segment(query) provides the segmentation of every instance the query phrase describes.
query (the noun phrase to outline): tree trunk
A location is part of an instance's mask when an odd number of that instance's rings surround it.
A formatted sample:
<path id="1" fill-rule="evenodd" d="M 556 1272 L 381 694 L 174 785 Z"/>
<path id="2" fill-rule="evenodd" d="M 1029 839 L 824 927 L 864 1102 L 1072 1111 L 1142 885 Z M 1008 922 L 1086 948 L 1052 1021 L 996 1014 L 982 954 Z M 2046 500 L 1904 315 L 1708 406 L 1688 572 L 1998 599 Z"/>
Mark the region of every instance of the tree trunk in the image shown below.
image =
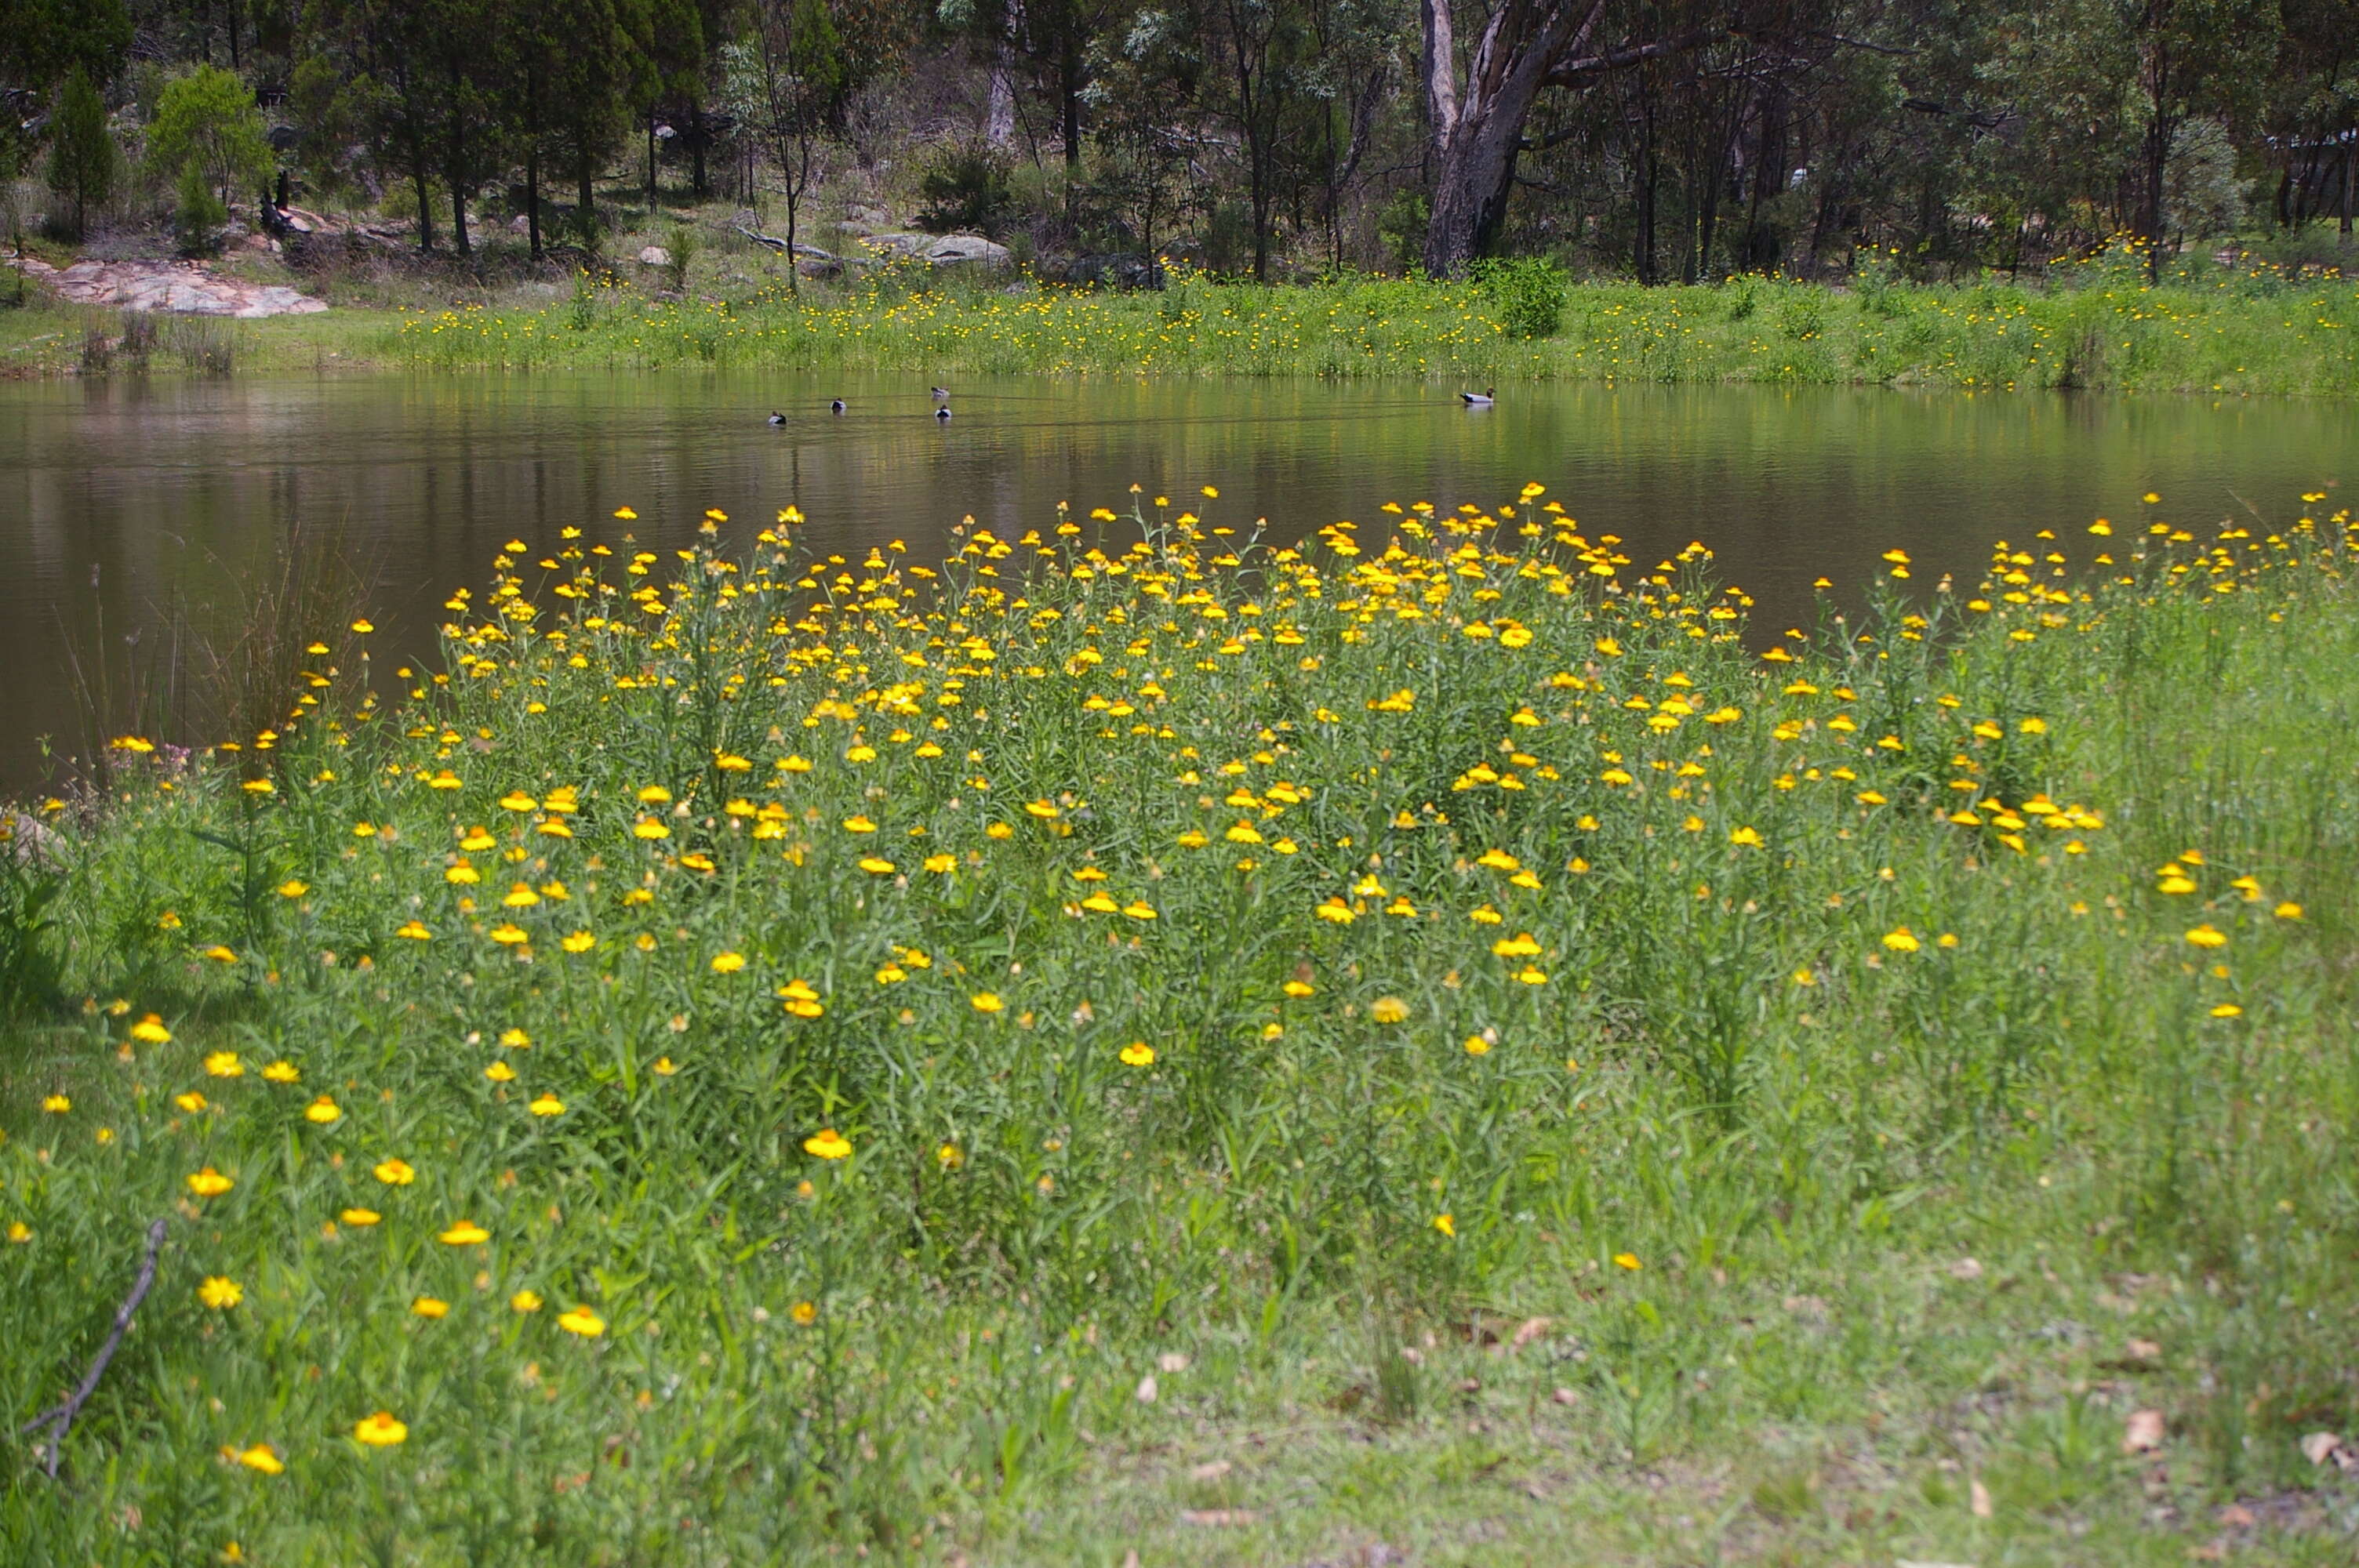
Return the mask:
<path id="1" fill-rule="evenodd" d="M 1424 249 L 1424 265 L 1428 274 L 1438 278 L 1460 276 L 1471 262 L 1488 252 L 1504 221 L 1520 140 L 1522 117 L 1510 112 L 1484 115 L 1462 114 L 1441 159 Z"/>
<path id="2" fill-rule="evenodd" d="M 428 169 L 424 158 L 414 155 L 412 172 L 418 203 L 419 248 L 429 253 L 434 247 Z"/>
<path id="3" fill-rule="evenodd" d="M 1082 161 L 1080 108 L 1082 87 L 1082 63 L 1075 27 L 1068 26 L 1060 47 L 1060 86 L 1061 103 L 1061 128 L 1068 173 L 1077 178 Z M 1072 200 L 1069 183 L 1069 212 Z"/>
<path id="4" fill-rule="evenodd" d="M 700 200 L 709 194 L 705 153 L 706 140 L 703 111 L 699 101 L 691 100 L 689 109 L 689 139 L 692 161 L 692 190 Z"/>
<path id="5" fill-rule="evenodd" d="M 1655 132 L 1653 103 L 1642 81 L 1638 124 L 1638 150 L 1636 175 L 1636 220 L 1633 260 L 1636 279 L 1642 287 L 1651 287 L 1659 282 L 1658 257 L 1658 201 L 1659 187 L 1659 157 Z"/>
<path id="6" fill-rule="evenodd" d="M 1458 115 L 1453 20 L 1449 0 L 1425 0 L 1420 5 L 1422 23 L 1422 71 L 1427 121 L 1428 177 L 1433 176 L 1432 162 L 1445 155 Z"/>
<path id="7" fill-rule="evenodd" d="M 588 244 L 594 224 L 594 178 L 592 159 L 585 141 L 578 151 L 578 161 L 576 166 L 577 199 L 576 224 L 582 243 Z"/>
<path id="8" fill-rule="evenodd" d="M 2359 127 L 2355 127 L 2343 144 L 2343 185 L 2339 222 L 2339 243 L 2347 248 L 2354 243 L 2354 189 L 2359 188 Z"/>
<path id="9" fill-rule="evenodd" d="M 538 137 L 527 139 L 526 153 L 527 210 L 530 254 L 536 261 L 541 257 L 543 250 L 538 209 Z"/>
<path id="10" fill-rule="evenodd" d="M 462 182 L 455 178 L 450 180 L 453 223 L 453 237 L 455 249 L 461 256 L 471 255 L 471 243 L 467 222 L 466 205 L 467 194 Z"/>
<path id="11" fill-rule="evenodd" d="M 2137 232 L 2147 246 L 2147 270 L 2150 282 L 2158 279 L 2165 221 L 2165 189 L 2167 165 L 2175 128 L 2158 104 L 2143 139 L 2142 153 L 2143 170 Z"/>
<path id="12" fill-rule="evenodd" d="M 2169 0 L 2147 0 L 2140 45 L 2139 84 L 2149 112 L 2140 147 L 2140 187 L 2133 231 L 2147 243 L 2148 281 L 2158 280 L 2165 213 L 2164 196 L 2167 165 L 2177 125 L 2169 108 L 2173 63 L 2168 44 L 2159 35 Z"/>
<path id="13" fill-rule="evenodd" d="M 1582 48 L 1605 8 L 1605 0 L 1551 0 L 1537 11 L 1508 4 L 1493 13 L 1470 60 L 1462 92 L 1436 79 L 1454 68 L 1440 52 L 1452 43 L 1446 0 L 1424 0 L 1428 103 L 1440 139 L 1440 157 L 1424 251 L 1425 270 L 1435 277 L 1454 276 L 1490 248 L 1504 220 L 1525 122 L 1552 68 Z"/>
<path id="14" fill-rule="evenodd" d="M 1012 143 L 1015 134 L 1015 103 L 1013 80 L 1014 50 L 1009 35 L 1013 23 L 1013 15 L 994 38 L 988 79 L 988 100 L 984 135 L 989 145 L 1005 148 Z"/>
<path id="15" fill-rule="evenodd" d="M 647 207 L 650 217 L 654 214 L 658 202 L 657 165 L 656 108 L 652 103 L 647 111 Z"/>
<path id="16" fill-rule="evenodd" d="M 809 175 L 809 159 L 807 147 L 799 147 L 801 157 L 799 167 L 788 161 L 788 156 L 782 156 L 780 159 L 784 178 L 787 215 L 787 258 L 790 294 L 799 294 L 799 269 L 796 251 L 799 201 Z"/>

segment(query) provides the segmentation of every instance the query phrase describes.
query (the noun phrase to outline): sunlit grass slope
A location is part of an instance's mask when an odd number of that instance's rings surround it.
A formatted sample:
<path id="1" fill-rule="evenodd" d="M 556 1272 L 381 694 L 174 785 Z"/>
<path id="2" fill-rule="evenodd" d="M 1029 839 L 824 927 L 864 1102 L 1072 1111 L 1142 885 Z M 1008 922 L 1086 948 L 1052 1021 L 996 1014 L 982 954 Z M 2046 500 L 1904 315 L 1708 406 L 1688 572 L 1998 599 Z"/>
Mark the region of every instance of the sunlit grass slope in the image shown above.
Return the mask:
<path id="1" fill-rule="evenodd" d="M 0 912 L 10 1022 L 0 1064 L 0 1418 L 14 1431 L 78 1380 L 132 1284 L 148 1223 L 168 1222 L 158 1281 L 49 1476 L 21 1437 L 0 1490 L 0 1536 L 20 1562 L 787 1563 L 826 1555 L 1022 1563 L 1408 1561 L 2088 1561 L 2175 1563 L 2224 1533 L 2281 1562 L 2340 1562 L 2354 1501 L 2300 1440 L 2353 1426 L 2354 884 L 2359 881 L 2359 616 L 2352 521 L 2320 497 L 2200 539 L 2161 502 L 2005 544 L 1983 582 L 1878 581 L 1864 613 L 1752 631 L 1701 546 L 1658 566 L 1578 529 L 1535 486 L 1482 514 L 1393 507 L 1284 543 L 1234 529 L 1212 492 L 970 537 L 950 563 L 810 556 L 790 514 L 674 556 L 636 547 L 626 514 L 508 547 L 488 590 L 456 596 L 440 664 L 375 660 L 391 700 L 364 696 L 357 648 L 329 651 L 276 731 L 180 766 L 127 736 L 106 792 L 13 818 Z"/>

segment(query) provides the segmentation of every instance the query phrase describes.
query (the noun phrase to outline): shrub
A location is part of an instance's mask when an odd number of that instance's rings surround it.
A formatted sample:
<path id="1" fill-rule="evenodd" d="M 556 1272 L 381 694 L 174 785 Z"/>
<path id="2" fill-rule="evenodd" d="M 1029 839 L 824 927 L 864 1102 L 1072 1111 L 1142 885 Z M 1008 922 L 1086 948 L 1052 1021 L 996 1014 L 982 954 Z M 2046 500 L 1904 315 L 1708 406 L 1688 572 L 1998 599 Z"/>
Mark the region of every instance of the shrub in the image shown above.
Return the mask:
<path id="1" fill-rule="evenodd" d="M 234 73 L 202 65 L 164 87 L 147 133 L 147 154 L 149 168 L 167 177 L 182 176 L 191 165 L 217 189 L 256 188 L 267 178 L 274 159 L 252 92 Z"/>
<path id="2" fill-rule="evenodd" d="M 664 247 L 668 256 L 664 268 L 669 287 L 675 292 L 685 292 L 689 270 L 699 247 L 699 236 L 693 228 L 686 224 L 674 224 L 668 232 Z"/>
<path id="3" fill-rule="evenodd" d="M 103 103 L 79 67 L 67 78 L 54 119 L 51 153 L 47 173 L 49 188 L 60 200 L 71 206 L 71 233 L 77 240 L 83 234 L 90 205 L 103 205 L 114 190 L 122 160 L 107 125 Z"/>
<path id="4" fill-rule="evenodd" d="M 919 178 L 919 193 L 927 204 L 916 216 L 917 226 L 930 232 L 970 232 L 996 237 L 1015 208 L 1010 167 L 1006 157 L 983 141 L 970 141 L 955 145 L 941 154 Z"/>
<path id="5" fill-rule="evenodd" d="M 1507 259 L 1491 258 L 1477 264 L 1474 274 L 1476 283 L 1497 314 L 1501 324 L 1511 335 L 1525 339 L 1541 339 L 1552 336 L 1560 329 L 1567 297 L 1568 278 L 1560 265 L 1545 256 Z"/>
<path id="6" fill-rule="evenodd" d="M 215 193 L 201 164 L 192 158 L 183 168 L 179 182 L 174 222 L 175 234 L 183 251 L 194 254 L 211 250 L 217 242 L 218 232 L 229 220 L 225 205 Z"/>

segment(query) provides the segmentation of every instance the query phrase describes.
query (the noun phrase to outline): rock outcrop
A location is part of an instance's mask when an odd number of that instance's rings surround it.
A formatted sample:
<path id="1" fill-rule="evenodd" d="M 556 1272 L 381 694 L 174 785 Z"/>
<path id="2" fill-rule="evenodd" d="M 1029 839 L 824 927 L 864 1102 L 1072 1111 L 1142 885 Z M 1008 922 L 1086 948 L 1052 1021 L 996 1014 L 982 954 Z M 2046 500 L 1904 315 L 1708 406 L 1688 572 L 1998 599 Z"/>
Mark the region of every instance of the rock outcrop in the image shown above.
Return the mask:
<path id="1" fill-rule="evenodd" d="M 288 287 L 256 284 L 220 275 L 202 262 L 133 261 L 79 261 L 60 270 L 32 257 L 13 263 L 27 275 L 46 284 L 69 303 L 104 308 L 250 319 L 321 312 L 329 308 L 325 302 Z"/>

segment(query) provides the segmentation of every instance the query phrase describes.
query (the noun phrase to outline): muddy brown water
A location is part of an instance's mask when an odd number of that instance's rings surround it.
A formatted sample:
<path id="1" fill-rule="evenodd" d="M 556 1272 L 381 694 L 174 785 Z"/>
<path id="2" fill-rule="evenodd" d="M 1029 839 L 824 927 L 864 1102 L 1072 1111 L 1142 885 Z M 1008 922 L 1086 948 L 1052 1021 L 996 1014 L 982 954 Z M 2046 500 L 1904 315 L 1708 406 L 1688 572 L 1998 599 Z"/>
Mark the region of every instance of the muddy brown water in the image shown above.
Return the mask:
<path id="1" fill-rule="evenodd" d="M 966 515 L 1009 535 L 1054 524 L 1056 503 L 1128 509 L 1132 483 L 1180 499 L 1217 485 L 1212 518 L 1293 540 L 1343 517 L 1375 530 L 1384 501 L 1493 504 L 1538 480 L 1592 533 L 1615 533 L 1642 567 L 1695 539 L 1715 549 L 1719 572 L 1757 596 L 1756 622 L 1785 625 L 1810 613 L 1813 579 L 1856 584 L 1897 545 L 1919 558 L 1919 578 L 1977 571 L 1996 538 L 2027 539 L 2043 526 L 2077 539 L 2092 517 L 2282 523 L 2298 514 L 2298 493 L 2359 479 L 2359 405 L 2201 398 L 1589 385 L 1506 388 L 1495 407 L 1470 411 L 1448 386 L 1412 383 L 999 379 L 954 382 L 948 423 L 936 420 L 927 377 L 641 373 L 201 382 L 128 379 L 0 385 L 0 795 L 40 786 L 44 753 L 82 744 L 74 665 L 169 661 L 172 625 L 217 626 L 292 528 L 325 537 L 374 572 L 379 650 L 427 654 L 451 589 L 484 581 L 493 555 L 511 537 L 540 551 L 571 524 L 614 540 L 614 509 L 629 504 L 650 548 L 685 543 L 707 506 L 723 510 L 742 540 L 791 503 L 808 514 L 807 544 L 842 554 L 897 538 L 928 559 Z"/>

